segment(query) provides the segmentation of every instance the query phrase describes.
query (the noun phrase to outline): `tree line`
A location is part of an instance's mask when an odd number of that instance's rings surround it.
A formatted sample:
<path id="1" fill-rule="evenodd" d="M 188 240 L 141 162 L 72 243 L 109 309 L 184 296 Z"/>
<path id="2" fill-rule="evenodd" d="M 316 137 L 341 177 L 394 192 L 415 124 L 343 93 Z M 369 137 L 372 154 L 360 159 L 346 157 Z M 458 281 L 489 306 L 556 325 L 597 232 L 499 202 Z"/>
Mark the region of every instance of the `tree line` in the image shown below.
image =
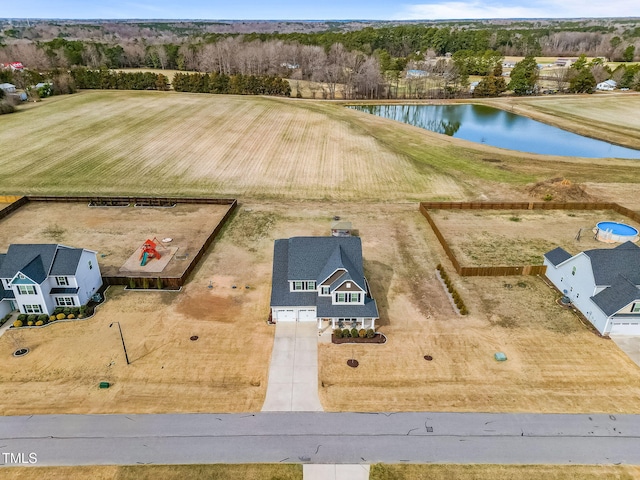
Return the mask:
<path id="1" fill-rule="evenodd" d="M 270 76 L 261 77 L 252 75 L 228 75 L 214 72 L 210 74 L 202 73 L 176 73 L 173 78 L 172 85 L 175 91 L 182 92 L 224 94 L 257 95 L 290 96 L 291 90 L 289 83 L 280 77 Z"/>
<path id="2" fill-rule="evenodd" d="M 112 71 L 107 69 L 93 70 L 82 68 L 74 68 L 70 72 L 72 78 L 75 83 L 75 87 L 81 89 L 108 89 L 131 90 L 160 90 L 164 91 L 169 89 L 169 80 L 165 75 L 148 72 L 132 72 Z"/>

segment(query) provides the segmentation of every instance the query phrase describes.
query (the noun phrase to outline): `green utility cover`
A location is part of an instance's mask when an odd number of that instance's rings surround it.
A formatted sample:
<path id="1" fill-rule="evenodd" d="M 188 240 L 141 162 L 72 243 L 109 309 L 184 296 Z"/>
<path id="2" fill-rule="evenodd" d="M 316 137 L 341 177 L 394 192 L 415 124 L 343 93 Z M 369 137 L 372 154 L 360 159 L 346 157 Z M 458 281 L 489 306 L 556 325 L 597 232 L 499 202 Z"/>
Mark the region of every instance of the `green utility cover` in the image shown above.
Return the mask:
<path id="1" fill-rule="evenodd" d="M 507 359 L 506 355 L 502 352 L 496 352 L 494 356 L 495 360 L 500 361 L 506 361 Z"/>

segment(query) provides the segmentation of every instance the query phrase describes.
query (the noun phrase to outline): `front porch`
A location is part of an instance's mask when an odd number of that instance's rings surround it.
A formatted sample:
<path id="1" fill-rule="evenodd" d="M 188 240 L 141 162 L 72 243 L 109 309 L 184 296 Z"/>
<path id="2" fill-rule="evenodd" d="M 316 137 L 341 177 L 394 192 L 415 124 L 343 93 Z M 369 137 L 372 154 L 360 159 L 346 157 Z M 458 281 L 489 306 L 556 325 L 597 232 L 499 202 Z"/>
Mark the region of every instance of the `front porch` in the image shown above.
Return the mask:
<path id="1" fill-rule="evenodd" d="M 318 329 L 321 330 L 328 328 L 330 326 L 332 330 L 339 328 L 343 329 L 345 328 L 367 329 L 371 329 L 375 331 L 375 322 L 376 318 L 371 318 L 358 317 L 354 318 L 318 318 Z"/>

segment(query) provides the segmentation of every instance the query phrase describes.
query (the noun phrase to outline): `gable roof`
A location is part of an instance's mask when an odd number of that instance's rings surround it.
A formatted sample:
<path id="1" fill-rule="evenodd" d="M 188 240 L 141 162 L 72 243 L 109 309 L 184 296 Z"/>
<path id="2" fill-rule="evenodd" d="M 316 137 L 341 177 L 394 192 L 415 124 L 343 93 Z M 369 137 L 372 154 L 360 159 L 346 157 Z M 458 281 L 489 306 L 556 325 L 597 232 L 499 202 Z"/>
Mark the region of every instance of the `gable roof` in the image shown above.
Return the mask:
<path id="1" fill-rule="evenodd" d="M 0 301 L 5 298 L 13 298 L 13 291 L 11 290 L 5 290 L 1 281 L 0 283 Z M 0 254 L 0 267 L 1 269 L 5 256 L 6 258 L 6 254 Z"/>
<path id="2" fill-rule="evenodd" d="M 71 248 L 56 244 L 11 244 L 0 267 L 0 278 L 13 279 L 17 273 L 21 272 L 35 282 L 40 283 L 49 275 L 74 275 L 83 249 Z"/>
<path id="3" fill-rule="evenodd" d="M 548 252 L 544 254 L 544 257 L 548 259 L 552 264 L 552 265 L 556 266 L 572 257 L 567 251 L 560 247 L 555 248 L 555 249 Z"/>
<path id="4" fill-rule="evenodd" d="M 606 285 L 607 286 L 612 285 L 618 275 L 622 275 L 635 285 L 640 285 L 640 247 L 629 241 L 628 241 L 612 249 L 596 249 L 583 252 L 590 258 L 594 277 L 596 284 L 600 286 Z"/>
<path id="5" fill-rule="evenodd" d="M 364 287 L 364 276 L 362 270 L 362 249 L 360 237 L 293 237 L 284 241 L 288 242 L 288 256 L 287 277 L 288 281 L 297 280 L 316 280 L 323 281 L 337 269 L 344 268 L 348 270 L 353 280 L 360 285 Z M 317 278 L 329 270 L 324 278 Z"/>
<path id="6" fill-rule="evenodd" d="M 611 316 L 635 300 L 640 299 L 640 289 L 623 276 L 618 275 L 610 287 L 606 288 L 591 298 L 591 299 L 607 316 Z"/>

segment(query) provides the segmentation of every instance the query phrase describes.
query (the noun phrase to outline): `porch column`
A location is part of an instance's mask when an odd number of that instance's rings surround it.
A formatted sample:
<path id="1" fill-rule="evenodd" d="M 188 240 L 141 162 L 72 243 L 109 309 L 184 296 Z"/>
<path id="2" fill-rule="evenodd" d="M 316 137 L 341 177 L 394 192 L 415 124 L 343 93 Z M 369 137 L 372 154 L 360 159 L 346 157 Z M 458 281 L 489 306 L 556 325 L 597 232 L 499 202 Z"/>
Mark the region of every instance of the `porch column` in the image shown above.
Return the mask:
<path id="1" fill-rule="evenodd" d="M 331 318 L 332 329 L 335 329 L 335 318 Z"/>
<path id="2" fill-rule="evenodd" d="M 364 329 L 365 327 L 365 320 L 364 316 L 361 320 L 361 329 Z"/>
<path id="3" fill-rule="evenodd" d="M 371 318 L 371 330 L 372 328 L 375 332 L 375 318 Z"/>

